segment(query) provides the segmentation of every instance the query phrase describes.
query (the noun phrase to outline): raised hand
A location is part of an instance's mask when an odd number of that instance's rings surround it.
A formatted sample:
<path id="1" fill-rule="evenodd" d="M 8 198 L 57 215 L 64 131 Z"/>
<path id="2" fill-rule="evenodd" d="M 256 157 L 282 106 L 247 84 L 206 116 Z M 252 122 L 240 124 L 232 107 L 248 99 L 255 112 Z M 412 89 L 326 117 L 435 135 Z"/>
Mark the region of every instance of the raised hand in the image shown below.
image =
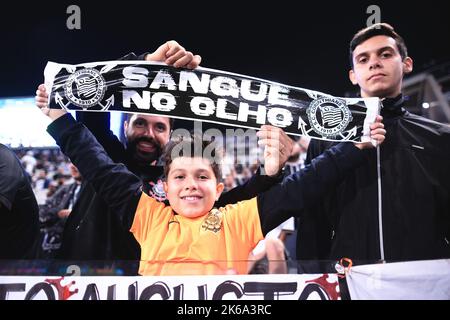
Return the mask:
<path id="1" fill-rule="evenodd" d="M 162 45 L 155 51 L 145 57 L 145 60 L 150 61 L 164 62 L 169 65 L 171 65 L 178 68 L 182 67 L 192 69 L 198 67 L 201 61 L 201 56 L 192 54 L 192 52 L 188 51 L 174 40 L 170 40 L 172 41 L 168 41 Z"/>
<path id="2" fill-rule="evenodd" d="M 272 176 L 276 176 L 284 166 L 287 160 L 291 154 L 293 149 L 294 141 L 286 135 L 286 133 L 280 128 L 268 125 L 261 126 L 261 130 L 257 132 L 258 139 L 258 144 L 264 146 L 264 160 L 265 158 L 264 167 L 265 171 L 267 175 Z"/>
<path id="3" fill-rule="evenodd" d="M 35 99 L 36 105 L 44 114 L 45 115 L 49 117 L 50 119 L 55 120 L 66 113 L 66 111 L 62 109 L 50 109 L 48 105 L 48 94 L 46 91 L 45 85 L 44 84 L 40 84 L 37 89 Z"/>
<path id="4" fill-rule="evenodd" d="M 386 131 L 384 128 L 384 124 L 382 122 L 383 119 L 381 115 L 377 115 L 375 122 L 370 125 L 371 132 L 370 133 L 371 142 L 359 143 L 355 143 L 355 146 L 359 148 L 359 149 L 363 149 L 372 148 L 382 144 L 383 143 L 385 139 Z"/>

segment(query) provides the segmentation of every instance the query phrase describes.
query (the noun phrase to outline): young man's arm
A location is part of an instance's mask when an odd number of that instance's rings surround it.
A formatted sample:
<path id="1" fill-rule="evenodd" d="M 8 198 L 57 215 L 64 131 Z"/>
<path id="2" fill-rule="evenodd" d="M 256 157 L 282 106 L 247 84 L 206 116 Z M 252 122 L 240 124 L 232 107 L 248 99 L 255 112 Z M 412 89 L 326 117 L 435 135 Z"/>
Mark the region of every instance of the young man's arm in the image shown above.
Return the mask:
<path id="1" fill-rule="evenodd" d="M 261 173 L 261 168 L 259 168 L 256 174 L 251 177 L 248 181 L 243 184 L 223 193 L 215 204 L 217 208 L 226 206 L 228 204 L 232 204 L 241 201 L 250 199 L 270 189 L 270 188 L 283 180 L 283 176 L 282 171 L 274 176 L 269 176 Z"/>
<path id="2" fill-rule="evenodd" d="M 51 109 L 49 112 L 58 116 L 50 116 L 54 121 L 49 125 L 47 130 L 52 136 L 60 147 L 64 154 L 68 156 L 79 170 L 83 177 L 92 184 L 95 190 L 105 201 L 111 208 L 113 212 L 117 213 L 120 217 L 124 226 L 130 228 L 132 224 L 134 216 L 141 194 L 141 183 L 140 179 L 127 170 L 123 164 L 118 164 L 113 162 L 102 147 L 95 138 L 84 125 L 74 120 L 70 114 L 65 114 L 61 115 L 64 111 Z"/>
<path id="3" fill-rule="evenodd" d="M 302 217 L 306 208 L 315 206 L 319 200 L 351 171 L 355 169 L 365 158 L 362 149 L 371 148 L 382 143 L 385 139 L 386 131 L 382 122 L 382 118 L 379 114 L 370 126 L 370 142 L 356 144 L 343 142 L 327 150 L 303 169 L 285 178 L 281 184 L 275 186 L 263 194 L 257 197 L 258 207 L 263 232 L 268 232 L 291 216 Z M 265 164 L 269 166 L 271 173 L 276 169 L 283 158 L 283 154 L 279 152 L 279 147 L 269 127 L 265 130 L 258 131 L 259 143 L 265 146 L 264 154 Z"/>
<path id="4" fill-rule="evenodd" d="M 335 220 L 333 206 L 333 191 L 321 198 L 318 204 L 313 207 L 306 209 L 301 219 L 298 219 L 298 230 L 297 239 L 304 239 L 304 241 L 298 241 L 296 245 L 297 259 L 322 259 L 328 256 L 324 253 L 330 251 L 334 235 L 334 226 Z M 305 161 L 305 165 L 310 164 L 312 160 L 337 143 L 333 142 L 317 140 L 312 139 L 307 149 L 307 156 Z"/>
<path id="5" fill-rule="evenodd" d="M 311 164 L 307 166 L 302 170 L 291 175 L 285 178 L 282 183 L 271 188 L 271 189 L 257 197 L 258 207 L 262 229 L 264 234 L 271 230 L 287 219 L 292 216 L 302 217 L 305 209 L 317 205 L 325 194 L 332 189 L 350 172 L 365 160 L 364 153 L 351 143 L 341 143 L 326 151 L 318 157 L 312 160 Z"/>
<path id="6" fill-rule="evenodd" d="M 281 182 L 283 178 L 283 168 L 292 151 L 294 143 L 292 139 L 286 135 L 286 134 L 282 129 L 265 124 L 257 134 L 259 138 L 263 140 L 262 144 L 267 143 L 276 148 L 276 161 L 272 161 L 269 163 L 265 163 L 265 172 L 261 172 L 261 166 L 255 175 L 243 185 L 234 188 L 223 194 L 215 204 L 216 207 L 224 207 L 225 205 L 235 203 L 243 200 L 247 200 L 257 196 L 257 195 L 266 191 L 276 184 Z"/>

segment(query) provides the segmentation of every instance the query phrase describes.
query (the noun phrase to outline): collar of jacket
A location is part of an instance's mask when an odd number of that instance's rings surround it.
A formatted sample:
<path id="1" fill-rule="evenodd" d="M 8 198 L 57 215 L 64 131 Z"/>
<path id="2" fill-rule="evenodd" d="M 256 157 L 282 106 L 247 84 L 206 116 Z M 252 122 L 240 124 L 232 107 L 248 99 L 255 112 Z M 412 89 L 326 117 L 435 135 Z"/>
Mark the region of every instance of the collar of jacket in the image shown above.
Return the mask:
<path id="1" fill-rule="evenodd" d="M 407 111 L 404 107 L 404 102 L 405 102 L 404 98 L 402 94 L 399 94 L 397 97 L 393 98 L 386 98 L 381 101 L 382 103 L 381 115 L 385 118 L 391 118 L 400 116 L 404 115 Z"/>

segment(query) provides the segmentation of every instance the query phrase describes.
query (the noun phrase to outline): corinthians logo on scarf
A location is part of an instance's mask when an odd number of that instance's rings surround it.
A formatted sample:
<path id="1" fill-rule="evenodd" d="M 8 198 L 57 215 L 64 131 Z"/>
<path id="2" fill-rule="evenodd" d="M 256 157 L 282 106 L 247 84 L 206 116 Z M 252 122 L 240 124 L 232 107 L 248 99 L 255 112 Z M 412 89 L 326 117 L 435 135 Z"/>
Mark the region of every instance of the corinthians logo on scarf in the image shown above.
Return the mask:
<path id="1" fill-rule="evenodd" d="M 294 87 L 252 77 L 200 67 L 194 70 L 178 69 L 159 63 L 143 61 L 108 61 L 74 65 L 68 65 L 49 62 L 44 71 L 47 89 L 50 93 L 50 107 L 81 111 L 115 111 L 156 115 L 230 125 L 238 127 L 257 129 L 262 125 L 268 124 L 282 128 L 287 134 L 308 136 L 312 138 L 333 141 L 368 141 L 370 133 L 369 126 L 379 112 L 380 103 L 378 98 L 338 98 L 320 92 Z"/>

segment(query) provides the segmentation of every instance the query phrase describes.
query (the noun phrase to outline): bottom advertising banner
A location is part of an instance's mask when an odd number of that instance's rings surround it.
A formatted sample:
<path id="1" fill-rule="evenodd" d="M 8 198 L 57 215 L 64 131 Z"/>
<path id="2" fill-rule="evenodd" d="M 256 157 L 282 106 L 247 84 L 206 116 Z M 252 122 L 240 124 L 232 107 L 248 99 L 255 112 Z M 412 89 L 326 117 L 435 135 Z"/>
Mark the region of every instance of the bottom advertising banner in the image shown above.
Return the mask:
<path id="1" fill-rule="evenodd" d="M 334 274 L 284 274 L 286 275 L 204 276 L 182 276 L 148 277 L 80 276 L 58 277 L 23 276 L 6 276 L 0 277 L 0 300 L 150 300 L 154 299 L 159 300 L 340 300 L 338 277 Z"/>

